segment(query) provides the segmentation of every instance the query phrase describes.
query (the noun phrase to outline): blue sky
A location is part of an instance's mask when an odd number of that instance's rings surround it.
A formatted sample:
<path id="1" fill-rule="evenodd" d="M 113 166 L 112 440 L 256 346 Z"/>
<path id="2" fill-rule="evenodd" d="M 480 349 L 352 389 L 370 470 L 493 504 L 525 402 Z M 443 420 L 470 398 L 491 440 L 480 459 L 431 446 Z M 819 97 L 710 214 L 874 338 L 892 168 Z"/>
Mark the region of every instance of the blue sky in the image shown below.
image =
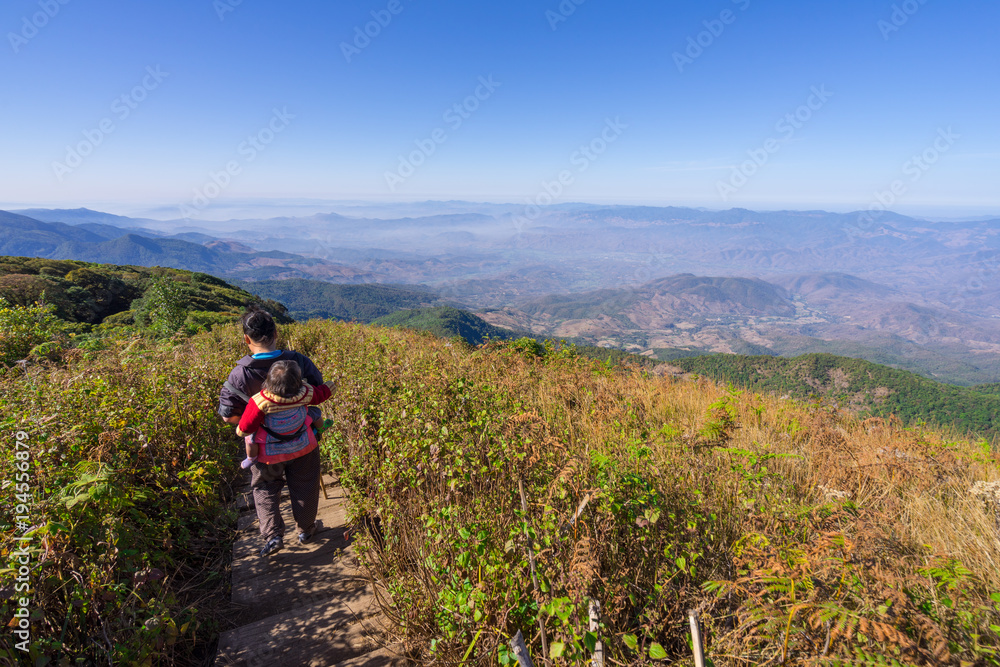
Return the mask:
<path id="1" fill-rule="evenodd" d="M 462 2 L 451 0 L 367 0 L 352 3 L 213 0 L 86 2 L 82 0 L 7 0 L 0 9 L 0 76 L 6 93 L 0 100 L 0 203 L 21 205 L 100 206 L 177 203 L 201 210 L 224 200 L 266 197 L 369 200 L 461 199 L 520 202 L 535 199 L 568 172 L 554 200 L 761 208 L 863 209 L 898 181 L 904 184 L 890 208 L 1000 214 L 1000 126 L 997 122 L 1000 5 L 993 0 L 849 0 L 818 2 L 743 0 Z"/>

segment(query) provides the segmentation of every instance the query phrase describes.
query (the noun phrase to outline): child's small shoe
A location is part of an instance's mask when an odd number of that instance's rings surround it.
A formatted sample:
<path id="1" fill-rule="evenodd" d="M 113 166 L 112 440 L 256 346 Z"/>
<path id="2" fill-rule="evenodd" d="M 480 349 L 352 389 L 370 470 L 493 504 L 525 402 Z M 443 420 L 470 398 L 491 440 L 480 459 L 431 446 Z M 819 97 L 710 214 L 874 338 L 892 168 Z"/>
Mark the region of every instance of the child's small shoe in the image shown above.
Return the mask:
<path id="1" fill-rule="evenodd" d="M 323 436 L 324 432 L 330 428 L 333 424 L 333 420 L 329 418 L 322 421 L 318 421 L 313 423 L 313 431 L 318 441 L 322 436 Z"/>
<path id="2" fill-rule="evenodd" d="M 250 468 L 258 459 L 255 457 L 248 457 L 241 462 L 241 468 L 246 469 Z"/>

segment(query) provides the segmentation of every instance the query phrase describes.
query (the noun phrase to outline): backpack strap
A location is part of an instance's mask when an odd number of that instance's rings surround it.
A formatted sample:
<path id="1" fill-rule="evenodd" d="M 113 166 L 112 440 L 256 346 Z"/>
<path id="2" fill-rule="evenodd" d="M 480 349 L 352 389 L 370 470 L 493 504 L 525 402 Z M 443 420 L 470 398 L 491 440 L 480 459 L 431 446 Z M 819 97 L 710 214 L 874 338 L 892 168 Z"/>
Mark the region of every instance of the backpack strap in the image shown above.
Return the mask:
<path id="1" fill-rule="evenodd" d="M 305 423 L 295 433 L 289 434 L 280 434 L 272 430 L 266 426 L 262 426 L 261 428 L 272 437 L 281 442 L 289 442 L 298 438 L 305 433 Z"/>
<path id="2" fill-rule="evenodd" d="M 251 397 L 242 391 L 235 387 L 235 385 L 227 379 L 224 383 L 224 387 L 231 393 L 240 398 L 249 404 L 252 399 Z"/>

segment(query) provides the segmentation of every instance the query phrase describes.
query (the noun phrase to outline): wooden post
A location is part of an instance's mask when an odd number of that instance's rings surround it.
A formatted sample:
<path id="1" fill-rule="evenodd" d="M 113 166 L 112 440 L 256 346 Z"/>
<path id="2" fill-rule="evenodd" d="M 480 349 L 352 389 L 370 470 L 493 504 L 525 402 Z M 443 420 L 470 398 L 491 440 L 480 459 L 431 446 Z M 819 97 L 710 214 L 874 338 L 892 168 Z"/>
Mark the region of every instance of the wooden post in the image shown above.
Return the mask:
<path id="1" fill-rule="evenodd" d="M 694 610 L 688 610 L 692 637 L 692 642 L 696 667 L 705 667 L 705 662 L 701 628 L 698 613 Z"/>
<path id="2" fill-rule="evenodd" d="M 600 608 L 600 604 L 597 600 L 589 599 L 589 630 L 599 637 Z M 602 642 L 598 639 L 595 646 L 591 663 L 593 667 L 604 667 L 604 651 Z"/>
<path id="3" fill-rule="evenodd" d="M 522 632 L 519 630 L 515 636 L 511 639 L 510 644 L 512 650 L 518 661 L 519 667 L 534 667 L 527 648 L 525 644 Z"/>
<path id="4" fill-rule="evenodd" d="M 527 549 L 532 580 L 535 592 L 541 597 L 541 593 L 536 572 L 536 567 L 530 535 L 527 529 L 528 508 L 523 487 L 523 482 L 519 477 L 518 484 L 523 513 L 525 518 L 525 534 L 527 545 Z M 538 617 L 543 653 L 543 658 L 547 663 L 548 657 L 547 637 L 543 619 L 540 612 Z"/>
<path id="5" fill-rule="evenodd" d="M 583 512 L 592 498 L 590 493 L 587 493 L 579 505 L 576 511 L 565 526 L 564 525 L 561 531 L 564 535 L 570 528 L 572 528 Z"/>

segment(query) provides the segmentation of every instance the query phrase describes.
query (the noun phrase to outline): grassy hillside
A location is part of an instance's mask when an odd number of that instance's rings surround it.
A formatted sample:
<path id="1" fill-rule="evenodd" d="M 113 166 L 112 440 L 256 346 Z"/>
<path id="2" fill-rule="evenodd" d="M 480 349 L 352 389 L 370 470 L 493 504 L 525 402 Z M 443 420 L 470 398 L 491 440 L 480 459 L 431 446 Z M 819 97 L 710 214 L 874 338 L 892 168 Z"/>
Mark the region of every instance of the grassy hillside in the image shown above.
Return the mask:
<path id="1" fill-rule="evenodd" d="M 572 353 L 611 365 L 630 364 L 648 368 L 667 362 L 684 370 L 743 388 L 804 400 L 818 397 L 865 417 L 870 416 L 897 417 L 905 424 L 930 423 L 962 433 L 978 434 L 995 440 L 1000 433 L 1000 385 L 985 385 L 969 388 L 940 383 L 916 374 L 863 360 L 824 354 L 806 354 L 791 359 L 762 353 L 760 347 L 747 344 L 747 351 L 757 356 L 717 354 L 706 355 L 698 351 L 670 348 L 656 349 L 656 358 L 632 354 L 617 349 L 575 344 Z M 491 326 L 465 311 L 445 307 L 404 311 L 376 320 L 374 324 L 428 331 L 444 338 L 459 336 L 474 346 L 489 339 L 508 340 L 522 335 L 516 332 Z M 541 351 L 546 349 L 540 344 L 524 348 Z"/>
<path id="2" fill-rule="evenodd" d="M 97 264 L 80 261 L 9 257 L 0 257 L 0 298 L 13 305 L 27 306 L 42 301 L 52 306 L 56 316 L 67 321 L 86 324 L 100 324 L 111 318 L 117 322 L 129 322 L 134 315 L 131 311 L 155 284 L 166 281 L 174 288 L 175 306 L 178 310 L 197 319 L 212 314 L 231 319 L 243 311 L 248 304 L 259 302 L 282 321 L 289 321 L 281 303 L 265 300 L 207 274 L 167 268 Z"/>
<path id="3" fill-rule="evenodd" d="M 586 631 L 588 598 L 599 601 L 607 664 L 653 665 L 664 659 L 690 664 L 685 610 L 698 609 L 706 626 L 709 656 L 717 667 L 756 664 L 1000 664 L 1000 546 L 996 539 L 996 510 L 969 490 L 1000 479 L 1000 456 L 986 448 L 887 420 L 861 421 L 830 409 L 723 389 L 706 380 L 684 381 L 613 369 L 564 349 L 538 353 L 519 344 L 496 343 L 471 350 L 437 338 L 382 327 L 315 321 L 283 327 L 282 346 L 309 354 L 340 389 L 323 410 L 336 423 L 321 447 L 350 493 L 354 516 L 378 517 L 384 541 L 381 549 L 363 532 L 356 545 L 364 566 L 384 587 L 386 609 L 418 664 L 513 665 L 506 640 L 522 629 L 537 663 L 542 663 L 538 623 L 543 623 L 553 664 L 584 664 L 596 638 Z M 103 351 L 71 351 L 49 362 L 0 374 L 0 416 L 8 433 L 24 432 L 25 449 L 6 447 L 0 455 L 0 479 L 14 479 L 22 450 L 28 452 L 30 503 L 19 500 L 16 484 L 0 488 L 0 505 L 26 513 L 24 521 L 4 512 L 0 546 L 10 567 L 16 565 L 14 538 L 28 534 L 35 657 L 123 664 L 205 665 L 213 637 L 234 621 L 219 613 L 235 521 L 223 505 L 242 447 L 212 412 L 225 373 L 243 352 L 237 327 L 217 327 L 183 342 L 130 340 Z M 0 637 L 2 660 L 16 660 L 10 631 Z M 10 621 L 16 601 L 0 600 L 0 623 Z M 11 587 L 17 569 L 0 569 L 0 589 Z M 532 585 L 528 548 L 537 560 L 539 591 Z"/>
<path id="4" fill-rule="evenodd" d="M 809 354 L 789 359 L 780 357 L 727 355 L 721 354 L 674 360 L 670 363 L 685 370 L 754 391 L 784 394 L 800 399 L 819 397 L 857 411 L 863 416 L 896 416 L 906 424 L 924 421 L 966 432 L 977 433 L 995 438 L 1000 432 L 1000 395 L 939 383 L 907 371 L 899 370 L 861 360 L 825 354 Z"/>
<path id="5" fill-rule="evenodd" d="M 261 297 L 281 302 L 286 306 L 291 317 L 302 321 L 315 318 L 355 321 L 367 323 L 400 310 L 416 308 L 435 304 L 440 300 L 434 292 L 417 288 L 389 285 L 348 285 L 301 279 L 238 282 L 243 288 Z"/>
<path id="6" fill-rule="evenodd" d="M 990 507 L 968 492 L 975 482 L 1000 479 L 1000 459 L 986 447 L 944 440 L 929 431 L 904 429 L 896 420 L 861 421 L 831 410 L 723 389 L 705 381 L 680 381 L 612 370 L 564 351 L 538 356 L 518 345 L 493 345 L 470 352 L 399 332 L 316 323 L 295 329 L 294 341 L 349 377 L 334 413 L 340 432 L 325 445 L 351 491 L 357 513 L 381 517 L 386 549 L 362 542 L 364 564 L 388 587 L 391 617 L 405 619 L 405 633 L 420 663 L 514 664 L 504 648 L 507 637 L 522 629 L 540 662 L 537 619 L 542 618 L 556 664 L 581 664 L 589 657 L 586 615 L 588 597 L 602 603 L 602 638 L 613 664 L 655 664 L 659 658 L 690 661 L 685 639 L 686 609 L 699 608 L 707 625 L 710 656 L 716 665 L 853 661 L 892 659 L 908 664 L 997 663 L 1000 554 Z M 526 550 L 531 545 L 538 561 L 540 592 L 534 594 Z M 522 512 L 518 481 L 523 482 L 528 511 Z"/>
<path id="7" fill-rule="evenodd" d="M 517 332 L 491 325 L 469 312 L 446 306 L 415 309 L 397 312 L 375 320 L 373 324 L 386 327 L 398 327 L 429 332 L 444 338 L 462 337 L 469 345 L 480 345 L 488 340 L 507 340 L 519 337 Z"/>

